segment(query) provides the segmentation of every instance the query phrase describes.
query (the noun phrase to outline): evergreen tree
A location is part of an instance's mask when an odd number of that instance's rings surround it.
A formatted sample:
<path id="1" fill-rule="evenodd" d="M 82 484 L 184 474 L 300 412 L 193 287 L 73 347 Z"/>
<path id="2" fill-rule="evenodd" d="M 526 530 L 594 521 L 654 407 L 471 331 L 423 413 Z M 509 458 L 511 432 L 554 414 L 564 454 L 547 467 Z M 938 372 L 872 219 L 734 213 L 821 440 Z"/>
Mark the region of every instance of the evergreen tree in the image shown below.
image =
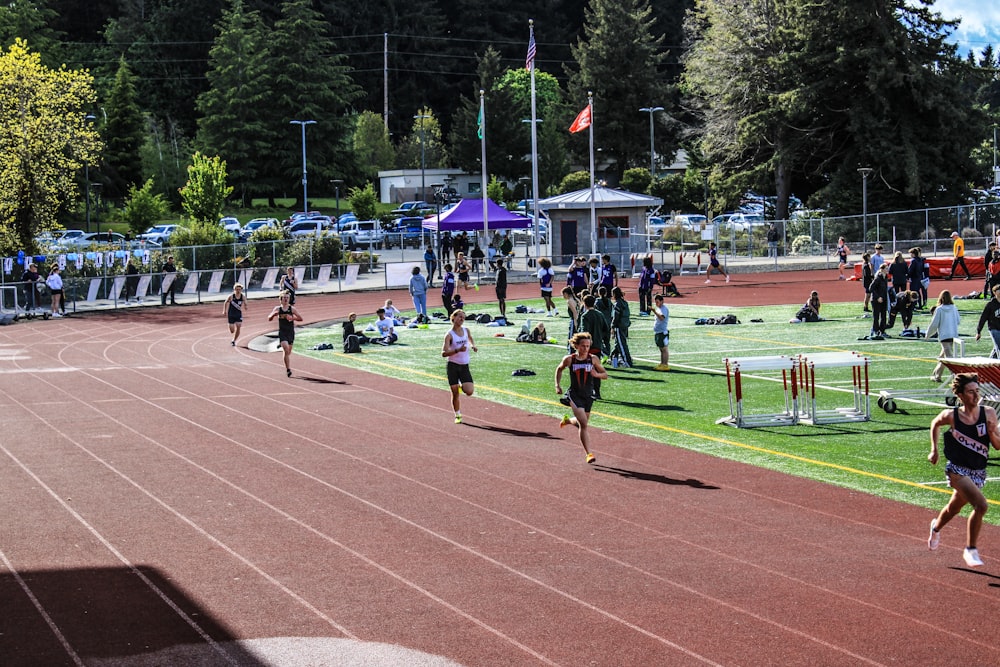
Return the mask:
<path id="1" fill-rule="evenodd" d="M 648 134 L 648 117 L 644 119 L 638 110 L 651 104 L 665 107 L 668 114 L 659 114 L 656 120 L 662 126 L 656 134 L 657 152 L 661 154 L 673 152 L 675 144 L 672 127 L 663 118 L 671 112 L 671 92 L 658 73 L 665 57 L 661 47 L 663 37 L 656 30 L 648 0 L 590 0 L 586 15 L 584 35 L 572 49 L 578 70 L 570 75 L 569 100 L 576 100 L 577 111 L 586 104 L 588 90 L 594 93 L 594 131 L 606 157 L 610 155 L 616 159 L 615 171 L 618 181 L 626 168 L 648 162 L 649 149 Z M 570 147 L 575 145 L 581 156 L 587 154 L 586 132 L 570 140 Z"/>
<path id="2" fill-rule="evenodd" d="M 145 140 L 145 122 L 137 100 L 137 94 L 133 76 L 123 56 L 119 61 L 118 70 L 105 109 L 107 120 L 104 130 L 107 144 L 105 150 L 102 170 L 106 178 L 104 197 L 117 200 L 124 198 L 129 186 L 144 182 L 140 148 Z"/>
<path id="3" fill-rule="evenodd" d="M 282 137 L 276 136 L 274 124 L 269 122 L 271 114 L 267 104 L 271 91 L 268 84 L 267 61 L 270 57 L 263 23 L 257 13 L 245 11 L 242 0 L 232 0 L 230 7 L 223 15 L 218 27 L 219 33 L 210 53 L 208 77 L 209 87 L 198 99 L 199 127 L 196 144 L 202 152 L 221 155 L 227 162 L 229 179 L 242 206 L 247 206 L 253 193 L 261 191 L 258 166 L 261 162 L 260 156 L 268 154 L 271 147 L 281 142 Z"/>
<path id="4" fill-rule="evenodd" d="M 56 20 L 56 13 L 46 0 L 21 0 L 0 5 L 0 49 L 9 48 L 17 37 L 23 39 L 31 50 L 40 54 L 44 65 L 48 67 L 58 67 L 62 62 L 63 47 L 59 41 L 65 37 L 51 26 Z"/>
<path id="5" fill-rule="evenodd" d="M 287 0 L 281 6 L 281 18 L 275 23 L 268 69 L 272 93 L 267 105 L 270 131 L 281 138 L 270 147 L 273 158 L 264 162 L 265 182 L 278 194 L 301 192 L 301 133 L 298 126 L 289 125 L 291 120 L 316 120 L 307 130 L 308 171 L 316 181 L 324 183 L 333 178 L 348 178 L 358 173 L 353 161 L 351 105 L 361 93 L 352 80 L 343 55 L 329 53 L 332 43 L 327 36 L 328 25 L 321 15 L 312 9 L 311 0 Z"/>

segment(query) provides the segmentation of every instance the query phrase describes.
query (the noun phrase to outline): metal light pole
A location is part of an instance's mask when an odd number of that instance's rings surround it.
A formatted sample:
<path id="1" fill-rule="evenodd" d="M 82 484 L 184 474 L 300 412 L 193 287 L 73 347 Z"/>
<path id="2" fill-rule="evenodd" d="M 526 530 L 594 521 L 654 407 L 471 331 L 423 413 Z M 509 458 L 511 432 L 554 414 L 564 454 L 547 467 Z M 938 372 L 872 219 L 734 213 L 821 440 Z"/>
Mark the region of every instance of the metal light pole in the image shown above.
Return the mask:
<path id="1" fill-rule="evenodd" d="M 340 214 L 339 198 L 340 192 L 339 194 L 340 186 L 345 182 L 341 179 L 334 179 L 331 181 L 335 188 L 336 208 L 338 217 Z"/>
<path id="2" fill-rule="evenodd" d="M 421 162 L 421 188 L 420 199 L 426 198 L 425 170 L 426 168 L 425 157 L 425 144 L 424 119 L 428 119 L 432 117 L 431 115 L 419 114 L 412 118 L 420 120 L 420 126 Z"/>
<path id="3" fill-rule="evenodd" d="M 305 131 L 306 125 L 315 124 L 316 120 L 292 120 L 289 124 L 296 124 L 300 125 L 301 129 L 302 157 L 302 174 L 303 196 L 303 211 L 308 213 L 309 209 L 307 193 L 307 179 L 306 156 L 306 133 Z"/>
<path id="4" fill-rule="evenodd" d="M 664 111 L 663 107 L 658 106 L 652 107 L 639 108 L 639 112 L 649 113 L 650 129 L 650 172 L 651 178 L 655 178 L 655 167 L 654 114 L 659 111 Z"/>
<path id="5" fill-rule="evenodd" d="M 87 233 L 91 233 L 90 216 L 90 191 L 89 168 L 89 161 L 85 159 L 84 161 L 85 173 L 85 191 L 86 225 Z M 92 114 L 88 114 L 84 117 L 84 121 L 88 123 L 93 123 L 97 118 Z"/>
<path id="6" fill-rule="evenodd" d="M 710 171 L 709 169 L 701 169 L 700 172 L 703 177 L 704 199 L 704 208 L 706 219 L 706 228 L 709 221 L 709 209 L 708 196 L 709 192 L 708 187 L 708 178 Z"/>
<path id="7" fill-rule="evenodd" d="M 862 253 L 867 252 L 867 178 L 872 172 L 874 168 L 866 167 L 862 167 L 857 170 L 861 175 L 863 184 L 863 228 Z"/>

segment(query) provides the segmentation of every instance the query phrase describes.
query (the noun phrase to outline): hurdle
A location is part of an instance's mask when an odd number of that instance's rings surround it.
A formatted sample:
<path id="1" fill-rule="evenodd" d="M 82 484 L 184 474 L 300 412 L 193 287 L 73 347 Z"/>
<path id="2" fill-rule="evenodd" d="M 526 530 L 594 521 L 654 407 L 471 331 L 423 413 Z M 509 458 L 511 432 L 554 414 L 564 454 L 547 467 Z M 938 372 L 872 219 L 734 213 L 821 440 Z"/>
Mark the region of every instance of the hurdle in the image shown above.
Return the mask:
<path id="1" fill-rule="evenodd" d="M 796 360 L 798 365 L 800 386 L 803 397 L 801 402 L 800 421 L 816 425 L 822 424 L 870 421 L 871 415 L 869 377 L 869 359 L 855 352 L 825 352 L 799 355 Z M 852 369 L 852 405 L 830 409 L 819 410 L 816 400 L 816 369 L 829 368 L 847 368 Z"/>
<path id="2" fill-rule="evenodd" d="M 796 425 L 799 419 L 796 374 L 796 359 L 787 356 L 778 355 L 772 356 L 733 358 L 724 358 L 730 407 L 730 415 L 716 420 L 716 424 L 722 424 L 740 428 L 750 428 L 768 426 L 787 426 Z M 778 371 L 782 371 L 785 404 L 782 412 L 747 414 L 745 410 L 742 377 L 743 372 L 762 371 Z"/>
<path id="3" fill-rule="evenodd" d="M 980 396 L 981 402 L 995 409 L 1000 409 L 1000 360 L 987 357 L 970 357 L 966 358 L 942 358 L 941 362 L 953 373 L 976 373 L 979 377 Z M 948 405 L 958 405 L 957 401 Z"/>
<path id="4" fill-rule="evenodd" d="M 687 270 L 684 269 L 684 257 L 689 254 L 685 252 L 681 252 L 679 258 L 680 258 L 678 271 L 678 275 L 699 275 L 704 273 L 701 264 L 701 255 L 700 250 L 696 252 L 691 252 L 690 255 L 695 261 L 695 268 L 693 271 L 689 269 Z"/>

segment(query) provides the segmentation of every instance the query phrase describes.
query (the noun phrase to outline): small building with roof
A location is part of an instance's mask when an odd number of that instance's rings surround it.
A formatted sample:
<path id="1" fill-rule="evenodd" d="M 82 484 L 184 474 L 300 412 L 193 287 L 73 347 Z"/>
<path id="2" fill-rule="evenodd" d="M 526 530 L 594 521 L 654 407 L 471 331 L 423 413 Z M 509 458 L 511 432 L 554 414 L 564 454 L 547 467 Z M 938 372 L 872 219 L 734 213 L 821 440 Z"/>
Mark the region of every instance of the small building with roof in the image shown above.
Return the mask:
<path id="1" fill-rule="evenodd" d="M 663 199 L 657 197 L 599 186 L 595 186 L 593 193 L 595 221 L 591 221 L 591 188 L 583 189 L 540 200 L 538 208 L 548 214 L 552 252 L 555 261 L 564 261 L 571 256 L 595 252 L 599 254 L 607 253 L 619 257 L 645 251 L 647 247 L 646 237 L 647 213 L 648 209 L 664 205 Z"/>

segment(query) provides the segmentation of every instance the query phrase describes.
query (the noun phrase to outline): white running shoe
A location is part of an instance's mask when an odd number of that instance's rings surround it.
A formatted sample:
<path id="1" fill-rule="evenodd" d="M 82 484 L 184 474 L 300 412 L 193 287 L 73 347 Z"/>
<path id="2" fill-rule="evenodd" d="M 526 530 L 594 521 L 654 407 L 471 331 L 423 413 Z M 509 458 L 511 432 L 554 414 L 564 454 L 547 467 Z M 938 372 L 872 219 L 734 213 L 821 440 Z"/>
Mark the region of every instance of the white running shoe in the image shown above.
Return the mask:
<path id="1" fill-rule="evenodd" d="M 706 279 L 705 282 L 705 284 L 710 284 L 711 282 L 711 280 L 710 279 Z"/>
<path id="2" fill-rule="evenodd" d="M 977 548 L 965 548 L 963 554 L 963 558 L 966 564 L 970 567 L 978 567 L 984 565 L 983 561 L 980 559 Z"/>
<path id="3" fill-rule="evenodd" d="M 727 274 L 725 282 L 728 283 L 730 282 L 730 278 Z"/>
<path id="4" fill-rule="evenodd" d="M 928 539 L 928 550 L 935 550 L 938 548 L 940 541 L 940 533 L 934 530 L 936 523 L 936 519 L 932 519 L 930 526 L 930 531 Z"/>

